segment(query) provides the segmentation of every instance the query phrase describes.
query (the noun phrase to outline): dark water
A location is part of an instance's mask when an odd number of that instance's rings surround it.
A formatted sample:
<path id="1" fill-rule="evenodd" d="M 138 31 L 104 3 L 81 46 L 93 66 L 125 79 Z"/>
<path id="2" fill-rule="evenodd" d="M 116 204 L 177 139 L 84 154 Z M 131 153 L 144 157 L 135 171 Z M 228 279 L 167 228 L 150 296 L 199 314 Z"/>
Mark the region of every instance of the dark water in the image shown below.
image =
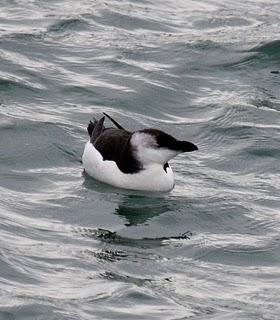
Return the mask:
<path id="1" fill-rule="evenodd" d="M 280 217 L 279 213 L 280 45 L 280 5 L 278 0 L 238 1 L 207 0 L 199 1 L 146 1 L 0 0 L 0 314 L 0 319 L 245 319 L 280 319 Z M 98 116 L 105 110 L 127 128 L 155 127 L 198 144 L 199 152 L 179 156 L 171 162 L 176 176 L 176 188 L 169 194 L 141 194 L 111 188 L 84 176 L 80 160 L 87 137 L 86 126 L 92 115 Z"/>

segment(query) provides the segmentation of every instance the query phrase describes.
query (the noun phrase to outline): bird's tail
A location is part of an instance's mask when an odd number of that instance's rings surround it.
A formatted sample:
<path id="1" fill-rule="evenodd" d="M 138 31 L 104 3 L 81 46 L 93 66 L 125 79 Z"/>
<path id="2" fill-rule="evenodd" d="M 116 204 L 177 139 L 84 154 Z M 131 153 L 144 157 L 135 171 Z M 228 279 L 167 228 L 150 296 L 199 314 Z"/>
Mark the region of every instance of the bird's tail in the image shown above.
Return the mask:
<path id="1" fill-rule="evenodd" d="M 90 137 L 91 142 L 94 142 L 99 135 L 105 130 L 105 128 L 103 124 L 105 119 L 105 116 L 98 121 L 94 117 L 89 123 L 87 129 L 88 133 Z"/>

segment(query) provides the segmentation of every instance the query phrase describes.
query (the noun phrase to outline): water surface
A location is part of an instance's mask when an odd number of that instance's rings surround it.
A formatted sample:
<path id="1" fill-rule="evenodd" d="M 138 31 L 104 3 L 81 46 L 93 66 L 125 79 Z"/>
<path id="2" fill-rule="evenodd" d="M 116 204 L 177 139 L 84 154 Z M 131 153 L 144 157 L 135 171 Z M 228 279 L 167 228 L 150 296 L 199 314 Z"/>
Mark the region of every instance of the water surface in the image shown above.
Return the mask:
<path id="1" fill-rule="evenodd" d="M 0 307 L 0 319 L 239 319 L 279 319 L 280 309 L 279 265 L 280 261 L 279 171 L 280 53 L 279 24 L 280 8 L 278 0 L 238 1 L 205 0 L 197 1 L 96 1 L 84 0 L 78 1 L 2 0 L 0 14 Z M 100 117 L 103 111 L 114 117 L 125 127 L 132 130 L 153 126 L 199 145 L 199 152 L 180 155 L 171 162 L 176 177 L 176 187 L 170 194 L 148 194 L 116 189 L 95 181 L 84 174 L 80 160 L 87 137 L 86 126 L 92 116 Z"/>

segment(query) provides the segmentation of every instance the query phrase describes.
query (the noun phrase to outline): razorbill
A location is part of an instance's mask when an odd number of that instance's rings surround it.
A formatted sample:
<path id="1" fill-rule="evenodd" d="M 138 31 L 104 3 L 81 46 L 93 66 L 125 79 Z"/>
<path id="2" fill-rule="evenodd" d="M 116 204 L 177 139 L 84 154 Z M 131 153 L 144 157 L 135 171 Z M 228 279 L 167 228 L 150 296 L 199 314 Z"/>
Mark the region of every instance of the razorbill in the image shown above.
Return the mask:
<path id="1" fill-rule="evenodd" d="M 121 188 L 148 191 L 169 191 L 173 189 L 174 185 L 174 179 L 173 172 L 168 161 L 180 153 L 198 150 L 197 146 L 192 143 L 185 141 L 180 141 L 165 132 L 155 129 L 147 129 L 131 132 L 126 130 L 108 115 L 103 113 L 115 124 L 116 128 L 105 128 L 104 125 L 105 116 L 98 121 L 95 119 L 89 123 L 87 130 L 90 137 L 88 142 L 86 143 L 82 159 L 83 165 L 87 174 L 100 181 Z"/>

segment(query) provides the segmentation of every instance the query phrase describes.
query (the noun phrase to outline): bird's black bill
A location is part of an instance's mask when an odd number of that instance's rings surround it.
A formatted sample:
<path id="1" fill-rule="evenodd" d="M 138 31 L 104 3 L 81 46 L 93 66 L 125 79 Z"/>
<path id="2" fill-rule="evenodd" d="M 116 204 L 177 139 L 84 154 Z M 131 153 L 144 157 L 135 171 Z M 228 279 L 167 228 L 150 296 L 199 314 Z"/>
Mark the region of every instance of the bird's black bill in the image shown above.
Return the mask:
<path id="1" fill-rule="evenodd" d="M 190 142 L 186 141 L 180 141 L 179 144 L 179 149 L 183 152 L 190 152 L 198 150 L 198 147 L 194 144 Z"/>

